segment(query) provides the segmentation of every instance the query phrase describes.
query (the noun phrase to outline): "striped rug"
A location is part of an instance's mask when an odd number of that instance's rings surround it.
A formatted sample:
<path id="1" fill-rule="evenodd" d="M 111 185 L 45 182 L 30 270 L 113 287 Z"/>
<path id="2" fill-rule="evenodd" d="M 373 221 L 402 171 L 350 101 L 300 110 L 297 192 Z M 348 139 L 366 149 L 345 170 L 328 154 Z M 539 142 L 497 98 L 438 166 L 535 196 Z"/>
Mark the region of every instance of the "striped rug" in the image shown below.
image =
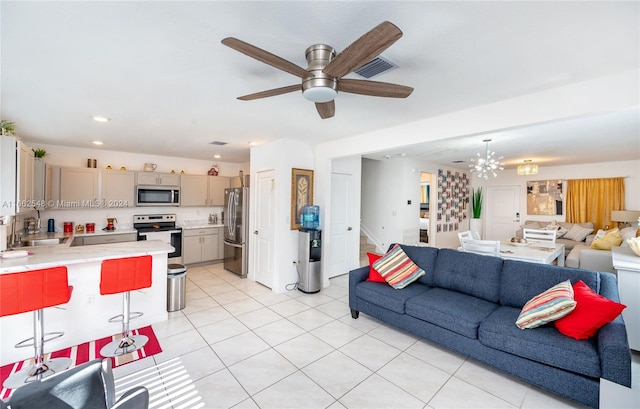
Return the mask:
<path id="1" fill-rule="evenodd" d="M 72 367 L 95 359 L 103 358 L 99 352 L 102 347 L 112 341 L 121 338 L 121 334 L 117 334 L 112 336 L 89 342 L 46 354 L 45 359 L 63 357 L 72 358 Z M 148 342 L 142 348 L 131 353 L 116 357 L 110 358 L 112 362 L 112 367 L 120 366 L 162 352 L 159 342 L 151 326 L 147 326 L 142 328 L 131 331 L 133 335 L 144 335 L 149 338 Z M 12 374 L 25 367 L 33 364 L 33 358 L 29 359 L 0 367 L 0 385 Z M 10 396 L 12 390 L 3 387 L 0 390 L 0 399 L 5 399 Z"/>

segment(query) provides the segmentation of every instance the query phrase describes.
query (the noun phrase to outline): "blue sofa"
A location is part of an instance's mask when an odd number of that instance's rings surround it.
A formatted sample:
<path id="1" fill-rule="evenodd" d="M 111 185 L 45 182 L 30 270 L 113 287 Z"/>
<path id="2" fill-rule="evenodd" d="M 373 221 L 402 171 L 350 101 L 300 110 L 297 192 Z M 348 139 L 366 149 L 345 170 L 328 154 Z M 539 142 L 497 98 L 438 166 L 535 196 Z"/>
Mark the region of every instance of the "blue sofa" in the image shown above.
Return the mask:
<path id="1" fill-rule="evenodd" d="M 400 245 L 406 254 L 427 273 L 402 290 L 397 290 L 385 283 L 368 282 L 369 266 L 349 272 L 349 304 L 354 320 L 362 312 L 562 396 L 594 408 L 599 406 L 599 379 L 604 378 L 627 387 L 631 386 L 631 358 L 624 322 L 621 315 L 600 329 L 592 339 L 578 340 L 562 335 L 553 325 L 524 330 L 518 328 L 515 323 L 523 305 L 534 296 L 567 279 L 574 283 L 581 280 L 597 293 L 614 301 L 620 301 L 614 274 L 508 260 L 454 250 Z"/>

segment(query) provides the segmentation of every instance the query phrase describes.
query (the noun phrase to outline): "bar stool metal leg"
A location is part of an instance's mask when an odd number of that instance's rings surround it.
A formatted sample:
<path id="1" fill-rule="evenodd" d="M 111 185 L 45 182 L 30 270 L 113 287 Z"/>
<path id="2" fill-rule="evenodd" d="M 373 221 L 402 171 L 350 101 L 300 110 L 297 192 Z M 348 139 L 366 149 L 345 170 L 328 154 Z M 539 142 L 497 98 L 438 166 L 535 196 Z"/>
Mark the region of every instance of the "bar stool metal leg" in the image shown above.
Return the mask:
<path id="1" fill-rule="evenodd" d="M 4 388 L 15 389 L 31 382 L 43 379 L 56 373 L 62 372 L 70 367 L 72 363 L 71 358 L 56 358 L 45 360 L 43 347 L 45 342 L 45 335 L 55 335 L 46 340 L 46 342 L 64 335 L 62 332 L 44 334 L 44 311 L 41 309 L 33 312 L 34 316 L 33 325 L 34 323 L 34 337 L 25 340 L 15 345 L 16 348 L 31 346 L 26 342 L 33 339 L 34 355 L 34 364 L 22 369 L 8 377 L 3 384 Z"/>
<path id="2" fill-rule="evenodd" d="M 100 353 L 103 357 L 114 357 L 130 353 L 143 347 L 148 341 L 148 337 L 141 335 L 131 335 L 129 329 L 129 322 L 131 317 L 130 308 L 130 292 L 125 292 L 123 295 L 123 303 L 122 326 L 121 338 L 113 341 L 107 344 L 101 348 Z M 120 316 L 119 315 L 109 320 L 109 322 L 112 322 Z M 143 315 L 140 313 L 132 313 L 135 314 L 134 318 Z"/>

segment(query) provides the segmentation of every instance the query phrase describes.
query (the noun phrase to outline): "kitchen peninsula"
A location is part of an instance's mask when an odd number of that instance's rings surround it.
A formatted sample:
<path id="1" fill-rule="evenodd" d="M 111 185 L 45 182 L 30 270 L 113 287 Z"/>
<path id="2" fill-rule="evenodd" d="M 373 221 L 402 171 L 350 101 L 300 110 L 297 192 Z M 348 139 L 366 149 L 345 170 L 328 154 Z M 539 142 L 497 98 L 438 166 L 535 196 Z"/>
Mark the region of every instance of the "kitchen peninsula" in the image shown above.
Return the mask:
<path id="1" fill-rule="evenodd" d="M 153 260 L 152 267 L 152 287 L 131 293 L 131 310 L 145 313 L 140 317 L 131 321 L 131 329 L 139 328 L 167 319 L 166 300 L 167 254 L 173 251 L 173 247 L 160 241 L 153 240 L 74 247 L 64 245 L 29 247 L 30 256 L 0 259 L 0 274 L 9 274 L 17 272 L 59 266 L 67 266 L 69 285 L 73 286 L 73 291 L 70 301 L 61 308 L 46 308 L 44 314 L 45 332 L 64 331 L 65 335 L 45 344 L 45 353 L 57 350 L 119 333 L 121 329 L 121 322 L 108 323 L 108 319 L 122 312 L 122 294 L 101 296 L 99 290 L 101 262 L 105 259 L 151 255 Z M 16 343 L 31 336 L 33 332 L 33 313 L 24 313 L 0 318 L 0 366 L 33 356 L 33 348 L 13 348 Z"/>

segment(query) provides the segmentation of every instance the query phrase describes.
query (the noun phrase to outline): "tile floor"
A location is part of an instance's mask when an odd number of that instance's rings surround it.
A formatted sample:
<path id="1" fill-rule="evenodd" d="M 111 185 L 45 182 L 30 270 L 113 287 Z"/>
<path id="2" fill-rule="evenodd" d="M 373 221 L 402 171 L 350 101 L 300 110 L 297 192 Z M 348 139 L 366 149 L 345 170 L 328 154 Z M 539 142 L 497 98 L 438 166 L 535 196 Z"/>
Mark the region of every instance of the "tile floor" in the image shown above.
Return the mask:
<path id="1" fill-rule="evenodd" d="M 314 295 L 308 295 L 296 290 L 286 294 L 276 294 L 259 284 L 224 271 L 221 263 L 188 269 L 186 309 L 169 314 L 169 320 L 153 325 L 163 349 L 163 353 L 114 369 L 118 394 L 139 383 L 149 387 L 152 408 L 480 408 L 562 408 L 579 406 L 402 331 L 362 314 L 356 321 L 350 317 L 348 305 L 348 276 L 344 275 L 331 280 L 331 286 Z M 634 373 L 636 381 L 640 376 L 640 355 L 634 354 Z"/>

